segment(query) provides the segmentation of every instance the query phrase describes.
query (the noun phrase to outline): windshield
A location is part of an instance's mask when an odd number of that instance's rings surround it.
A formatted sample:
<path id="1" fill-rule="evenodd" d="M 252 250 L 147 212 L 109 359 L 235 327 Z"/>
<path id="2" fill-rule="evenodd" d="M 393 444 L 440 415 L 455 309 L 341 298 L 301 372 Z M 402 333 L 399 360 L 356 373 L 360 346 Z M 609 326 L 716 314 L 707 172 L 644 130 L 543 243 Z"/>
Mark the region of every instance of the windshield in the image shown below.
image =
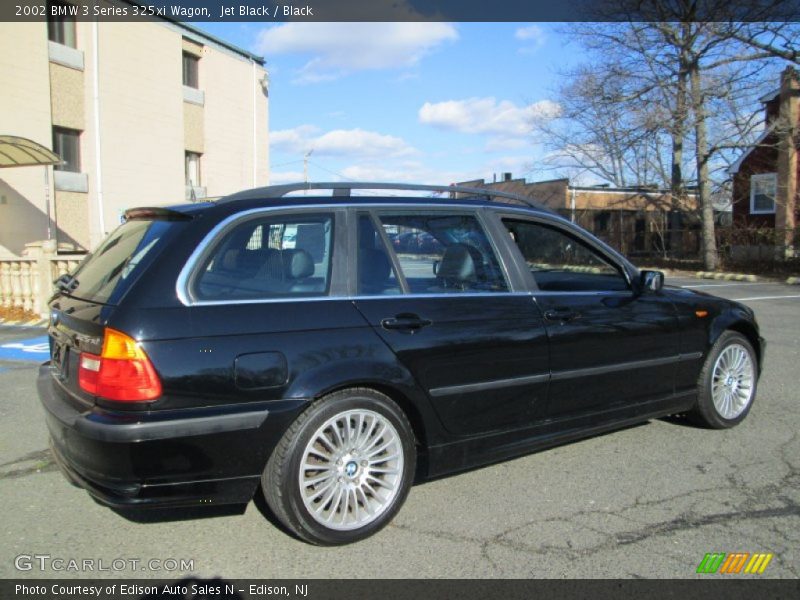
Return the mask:
<path id="1" fill-rule="evenodd" d="M 96 302 L 114 304 L 121 298 L 145 263 L 151 262 L 166 232 L 180 224 L 179 222 L 166 220 L 132 220 L 124 223 L 108 236 L 100 246 L 82 262 L 74 277 L 69 294 L 79 298 Z"/>

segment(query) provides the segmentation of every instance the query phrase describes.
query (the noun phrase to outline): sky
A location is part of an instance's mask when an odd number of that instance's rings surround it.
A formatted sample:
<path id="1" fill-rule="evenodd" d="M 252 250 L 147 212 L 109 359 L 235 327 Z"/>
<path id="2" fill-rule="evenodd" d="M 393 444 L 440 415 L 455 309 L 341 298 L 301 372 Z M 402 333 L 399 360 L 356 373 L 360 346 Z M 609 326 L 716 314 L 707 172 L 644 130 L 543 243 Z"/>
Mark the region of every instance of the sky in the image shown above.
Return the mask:
<path id="1" fill-rule="evenodd" d="M 536 167 L 545 151 L 533 142 L 529 125 L 536 119 L 546 119 L 558 111 L 553 99 L 560 73 L 581 61 L 581 49 L 569 42 L 560 25 L 548 23 L 277 23 L 197 23 L 207 32 L 264 57 L 269 76 L 270 183 L 303 181 L 303 156 L 309 151 L 309 181 L 359 180 L 447 184 L 512 172 L 514 176 L 547 179 Z"/>

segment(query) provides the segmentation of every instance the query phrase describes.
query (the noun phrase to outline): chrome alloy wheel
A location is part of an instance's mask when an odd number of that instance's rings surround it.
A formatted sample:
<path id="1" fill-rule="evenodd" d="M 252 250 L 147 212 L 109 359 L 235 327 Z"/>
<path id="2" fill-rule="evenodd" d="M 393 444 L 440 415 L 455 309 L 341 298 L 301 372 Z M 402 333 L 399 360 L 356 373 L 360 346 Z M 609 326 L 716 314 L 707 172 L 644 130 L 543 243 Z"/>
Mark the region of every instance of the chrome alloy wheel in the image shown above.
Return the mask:
<path id="1" fill-rule="evenodd" d="M 376 412 L 364 409 L 357 409 L 340 413 L 329 419 L 314 433 L 303 452 L 299 474 L 300 493 L 307 510 L 316 521 L 328 528 L 341 531 L 360 528 L 377 519 L 392 503 L 400 489 L 404 463 L 403 448 L 398 431 L 387 418 Z"/>
<path id="2" fill-rule="evenodd" d="M 750 354 L 745 347 L 739 344 L 731 344 L 724 349 L 715 362 L 712 375 L 712 397 L 714 405 L 719 415 L 726 419 L 733 419 L 739 416 L 746 408 L 752 399 L 755 376 L 755 368 Z"/>

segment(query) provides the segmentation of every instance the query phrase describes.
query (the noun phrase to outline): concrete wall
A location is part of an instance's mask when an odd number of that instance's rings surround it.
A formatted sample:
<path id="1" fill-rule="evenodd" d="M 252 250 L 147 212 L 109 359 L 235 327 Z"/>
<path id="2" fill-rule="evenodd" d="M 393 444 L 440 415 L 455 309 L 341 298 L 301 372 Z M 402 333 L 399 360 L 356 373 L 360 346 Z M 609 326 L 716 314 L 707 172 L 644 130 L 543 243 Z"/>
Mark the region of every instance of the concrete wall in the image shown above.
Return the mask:
<path id="1" fill-rule="evenodd" d="M 51 149 L 52 143 L 49 66 L 46 23 L 0 23 L 0 108 L 0 135 L 13 135 L 27 137 Z M 45 192 L 45 167 L 0 168 L 0 256 L 10 257 L 21 253 L 26 242 L 46 238 L 47 228 Z M 50 178 L 49 197 L 53 197 L 52 177 Z"/>
<path id="2" fill-rule="evenodd" d="M 166 28 L 154 23 L 109 23 L 102 23 L 99 29 L 100 83 L 100 141 L 102 165 L 102 186 L 104 235 L 117 226 L 124 211 L 135 206 L 183 202 L 184 196 L 184 148 L 182 78 L 182 38 Z M 100 241 L 99 231 L 93 227 L 93 244 Z"/>
<path id="3" fill-rule="evenodd" d="M 268 109 L 266 95 L 260 83 L 265 74 L 264 69 L 256 64 L 231 60 L 226 54 L 211 47 L 205 47 L 200 62 L 200 85 L 205 91 L 205 151 L 202 158 L 202 180 L 210 196 L 224 195 L 243 189 L 269 184 L 269 153 L 267 130 Z M 255 144 L 255 176 L 254 171 L 254 140 Z M 212 88 L 207 82 L 213 82 Z"/>

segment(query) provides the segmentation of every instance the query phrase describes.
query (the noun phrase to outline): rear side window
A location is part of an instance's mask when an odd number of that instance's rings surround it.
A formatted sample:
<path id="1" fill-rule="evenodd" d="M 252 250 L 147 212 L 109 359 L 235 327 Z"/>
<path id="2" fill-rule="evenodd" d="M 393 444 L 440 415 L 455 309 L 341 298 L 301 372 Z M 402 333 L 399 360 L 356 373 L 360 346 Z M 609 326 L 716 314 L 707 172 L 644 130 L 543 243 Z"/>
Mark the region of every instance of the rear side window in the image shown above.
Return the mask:
<path id="1" fill-rule="evenodd" d="M 509 291 L 491 243 L 476 218 L 470 215 L 438 214 L 423 215 L 381 215 L 380 220 L 397 256 L 411 294 L 448 293 L 484 293 Z"/>
<path id="2" fill-rule="evenodd" d="M 90 255 L 86 258 L 74 275 L 77 284 L 70 294 L 76 297 L 100 303 L 116 304 L 129 287 L 134 279 L 154 258 L 163 244 L 167 234 L 183 225 L 182 221 L 166 220 L 130 220 L 120 226 Z"/>
<path id="3" fill-rule="evenodd" d="M 199 300 L 254 300 L 287 297 L 320 296 L 328 294 L 330 283 L 331 259 L 333 233 L 333 214 L 310 214 L 306 215 L 289 215 L 247 220 L 236 225 L 221 236 L 200 266 L 191 285 L 192 296 Z"/>

